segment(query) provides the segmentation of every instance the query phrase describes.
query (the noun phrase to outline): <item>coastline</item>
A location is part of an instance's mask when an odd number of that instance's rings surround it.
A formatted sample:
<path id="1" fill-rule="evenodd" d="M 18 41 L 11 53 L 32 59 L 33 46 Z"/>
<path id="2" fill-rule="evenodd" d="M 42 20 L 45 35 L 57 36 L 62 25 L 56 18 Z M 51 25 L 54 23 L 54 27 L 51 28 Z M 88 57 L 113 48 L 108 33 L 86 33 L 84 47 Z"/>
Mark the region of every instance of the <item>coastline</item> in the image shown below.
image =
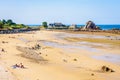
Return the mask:
<path id="1" fill-rule="evenodd" d="M 47 31 L 41 30 L 43 31 L 37 31 L 33 33 L 33 32 L 28 33 L 8 34 L 4 35 L 0 34 L 1 39 L 0 41 L 0 45 L 1 45 L 0 49 L 4 48 L 5 52 L 0 52 L 1 55 L 0 56 L 1 61 L 4 61 L 7 68 L 14 73 L 17 80 L 27 80 L 25 79 L 34 80 L 60 80 L 107 80 L 114 80 L 112 79 L 119 80 L 120 78 L 119 79 L 120 70 L 119 72 L 120 66 L 120 65 L 107 61 L 99 59 L 93 58 L 90 56 L 96 56 L 107 55 L 109 59 L 109 57 L 108 55 L 112 54 L 116 54 L 120 55 L 120 53 L 119 48 L 115 48 L 114 46 L 107 45 L 108 46 L 104 48 L 93 46 L 95 47 L 91 46 L 94 42 L 93 43 L 88 42 L 86 45 L 85 43 L 83 44 L 77 44 L 74 42 L 69 41 L 62 38 L 58 35 L 62 35 L 62 36 L 66 34 L 66 32 L 52 31 Z M 11 68 L 11 66 L 17 63 L 21 63 L 22 62 L 23 63 L 26 68 L 27 69 L 15 69 Z M 112 73 L 106 72 L 101 72 L 101 68 L 103 65 L 107 66 L 116 71 Z M 102 33 L 98 34 L 97 32 L 94 32 L 94 35 L 97 36 L 120 36 L 120 35 L 113 34 L 109 33 Z M 39 56 L 45 59 L 45 63 L 44 60 L 37 62 L 33 59 L 36 59 L 36 55 L 39 60 Z M 76 34 L 84 34 L 88 36 L 90 36 L 93 34 L 90 32 L 83 33 L 85 32 Z M 36 46 L 36 44 L 38 44 L 42 47 L 39 49 L 34 49 L 32 48 Z M 21 50 L 23 51 L 17 49 L 17 46 L 19 46 L 23 48 L 25 50 Z M 31 56 L 32 58 L 27 58 L 20 55 L 24 55 L 23 54 L 28 56 L 29 57 Z M 35 52 L 34 54 L 30 53 L 30 52 L 34 51 Z M 70 35 L 68 31 L 67 35 Z M 76 48 L 76 46 L 77 46 L 81 48 Z M 114 48 L 116 49 L 112 50 L 110 49 Z M 49 43 L 44 43 L 46 42 L 51 42 Z M 90 43 L 89 46 L 87 45 L 89 43 Z M 75 34 L 73 33 L 72 33 L 70 34 Z M 50 43 L 53 42 L 53 44 Z M 100 45 L 98 46 L 103 46 L 101 45 Z M 106 45 L 105 43 L 103 44 Z M 83 45 L 83 48 L 80 47 L 82 47 Z M 4 40 L 4 44 L 3 42 Z M 92 50 L 93 48 L 93 52 Z"/>
<path id="2" fill-rule="evenodd" d="M 116 29 L 120 29 L 120 24 L 98 24 L 95 26 L 98 26 L 102 28 L 102 30 L 109 30 L 115 28 Z M 33 24 L 29 25 L 27 23 L 27 26 L 34 27 L 38 27 L 42 25 L 37 25 Z M 77 24 L 77 26 L 78 28 L 82 26 L 86 26 L 83 24 Z M 66 24 L 66 26 L 70 26 L 70 24 Z"/>

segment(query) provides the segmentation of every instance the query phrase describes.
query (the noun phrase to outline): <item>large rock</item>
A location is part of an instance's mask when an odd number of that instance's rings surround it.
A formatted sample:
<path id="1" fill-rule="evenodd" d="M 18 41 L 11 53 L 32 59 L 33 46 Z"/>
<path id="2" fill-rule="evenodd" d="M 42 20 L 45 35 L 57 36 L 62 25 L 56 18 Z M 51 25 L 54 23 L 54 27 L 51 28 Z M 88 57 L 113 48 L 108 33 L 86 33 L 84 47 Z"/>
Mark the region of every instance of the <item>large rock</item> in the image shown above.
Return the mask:
<path id="1" fill-rule="evenodd" d="M 116 72 L 114 70 L 106 66 L 102 66 L 101 70 L 103 71 L 101 72 Z"/>
<path id="2" fill-rule="evenodd" d="M 82 30 L 100 30 L 100 28 L 96 26 L 94 22 L 90 21 L 88 21 L 84 27 L 83 26 Z"/>
<path id="3" fill-rule="evenodd" d="M 96 27 L 95 23 L 91 21 L 88 21 L 85 26 L 86 29 L 95 29 Z"/>
<path id="4" fill-rule="evenodd" d="M 72 24 L 71 27 L 70 25 L 68 29 L 72 30 L 77 28 L 77 25 L 76 24 Z"/>

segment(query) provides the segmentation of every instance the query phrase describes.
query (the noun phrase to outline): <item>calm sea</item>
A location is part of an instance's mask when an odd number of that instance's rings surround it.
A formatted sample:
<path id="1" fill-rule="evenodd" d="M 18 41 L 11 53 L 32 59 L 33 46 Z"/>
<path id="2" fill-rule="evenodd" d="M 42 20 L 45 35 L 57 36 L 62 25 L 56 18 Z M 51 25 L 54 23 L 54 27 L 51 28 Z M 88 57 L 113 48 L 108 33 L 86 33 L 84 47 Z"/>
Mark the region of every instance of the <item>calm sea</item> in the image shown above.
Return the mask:
<path id="1" fill-rule="evenodd" d="M 109 30 L 115 28 L 116 29 L 120 29 L 120 25 L 96 25 L 98 26 L 103 30 Z M 78 25 L 78 27 L 85 26 L 83 25 Z"/>
<path id="2" fill-rule="evenodd" d="M 112 28 L 119 29 L 120 29 L 120 25 L 97 25 L 101 27 L 101 29 L 105 30 L 114 29 Z"/>
<path id="3" fill-rule="evenodd" d="M 109 30 L 115 28 L 116 29 L 120 29 L 120 25 L 96 25 L 98 26 L 103 30 Z M 34 27 L 39 27 L 41 25 L 29 25 L 27 26 Z M 77 25 L 77 27 L 80 27 L 85 25 Z M 68 24 L 68 26 L 69 26 L 69 25 Z"/>

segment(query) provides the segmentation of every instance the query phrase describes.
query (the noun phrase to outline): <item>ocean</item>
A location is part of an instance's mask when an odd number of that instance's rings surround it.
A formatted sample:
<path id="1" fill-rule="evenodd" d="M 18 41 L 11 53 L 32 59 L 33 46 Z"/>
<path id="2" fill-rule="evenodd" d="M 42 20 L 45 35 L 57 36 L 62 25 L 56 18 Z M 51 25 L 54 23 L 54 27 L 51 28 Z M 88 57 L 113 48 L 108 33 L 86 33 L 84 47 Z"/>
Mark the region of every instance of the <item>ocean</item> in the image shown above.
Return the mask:
<path id="1" fill-rule="evenodd" d="M 120 25 L 96 25 L 99 26 L 102 30 L 106 30 L 115 29 L 120 29 Z M 27 26 L 34 27 L 39 27 L 41 25 L 29 25 Z M 80 27 L 85 25 L 77 25 L 77 27 Z M 66 25 L 69 26 L 71 25 Z"/>
<path id="2" fill-rule="evenodd" d="M 95 25 L 98 26 L 103 30 L 107 30 L 114 29 L 120 29 L 120 25 Z M 79 27 L 83 26 L 85 25 L 76 25 Z"/>
<path id="3" fill-rule="evenodd" d="M 120 29 L 120 25 L 97 25 L 100 26 L 101 29 L 105 30 L 114 29 L 112 28 L 116 29 Z"/>

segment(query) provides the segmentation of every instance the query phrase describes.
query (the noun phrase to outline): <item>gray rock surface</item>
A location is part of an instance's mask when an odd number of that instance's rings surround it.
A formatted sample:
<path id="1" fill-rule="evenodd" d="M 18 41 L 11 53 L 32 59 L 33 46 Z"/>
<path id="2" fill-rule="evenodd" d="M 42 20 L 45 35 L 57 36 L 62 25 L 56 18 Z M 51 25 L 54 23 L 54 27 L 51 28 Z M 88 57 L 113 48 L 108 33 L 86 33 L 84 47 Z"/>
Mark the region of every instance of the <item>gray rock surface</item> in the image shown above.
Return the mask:
<path id="1" fill-rule="evenodd" d="M 88 21 L 84 27 L 83 26 L 82 30 L 100 30 L 100 28 L 96 26 L 94 22 L 92 21 Z"/>

